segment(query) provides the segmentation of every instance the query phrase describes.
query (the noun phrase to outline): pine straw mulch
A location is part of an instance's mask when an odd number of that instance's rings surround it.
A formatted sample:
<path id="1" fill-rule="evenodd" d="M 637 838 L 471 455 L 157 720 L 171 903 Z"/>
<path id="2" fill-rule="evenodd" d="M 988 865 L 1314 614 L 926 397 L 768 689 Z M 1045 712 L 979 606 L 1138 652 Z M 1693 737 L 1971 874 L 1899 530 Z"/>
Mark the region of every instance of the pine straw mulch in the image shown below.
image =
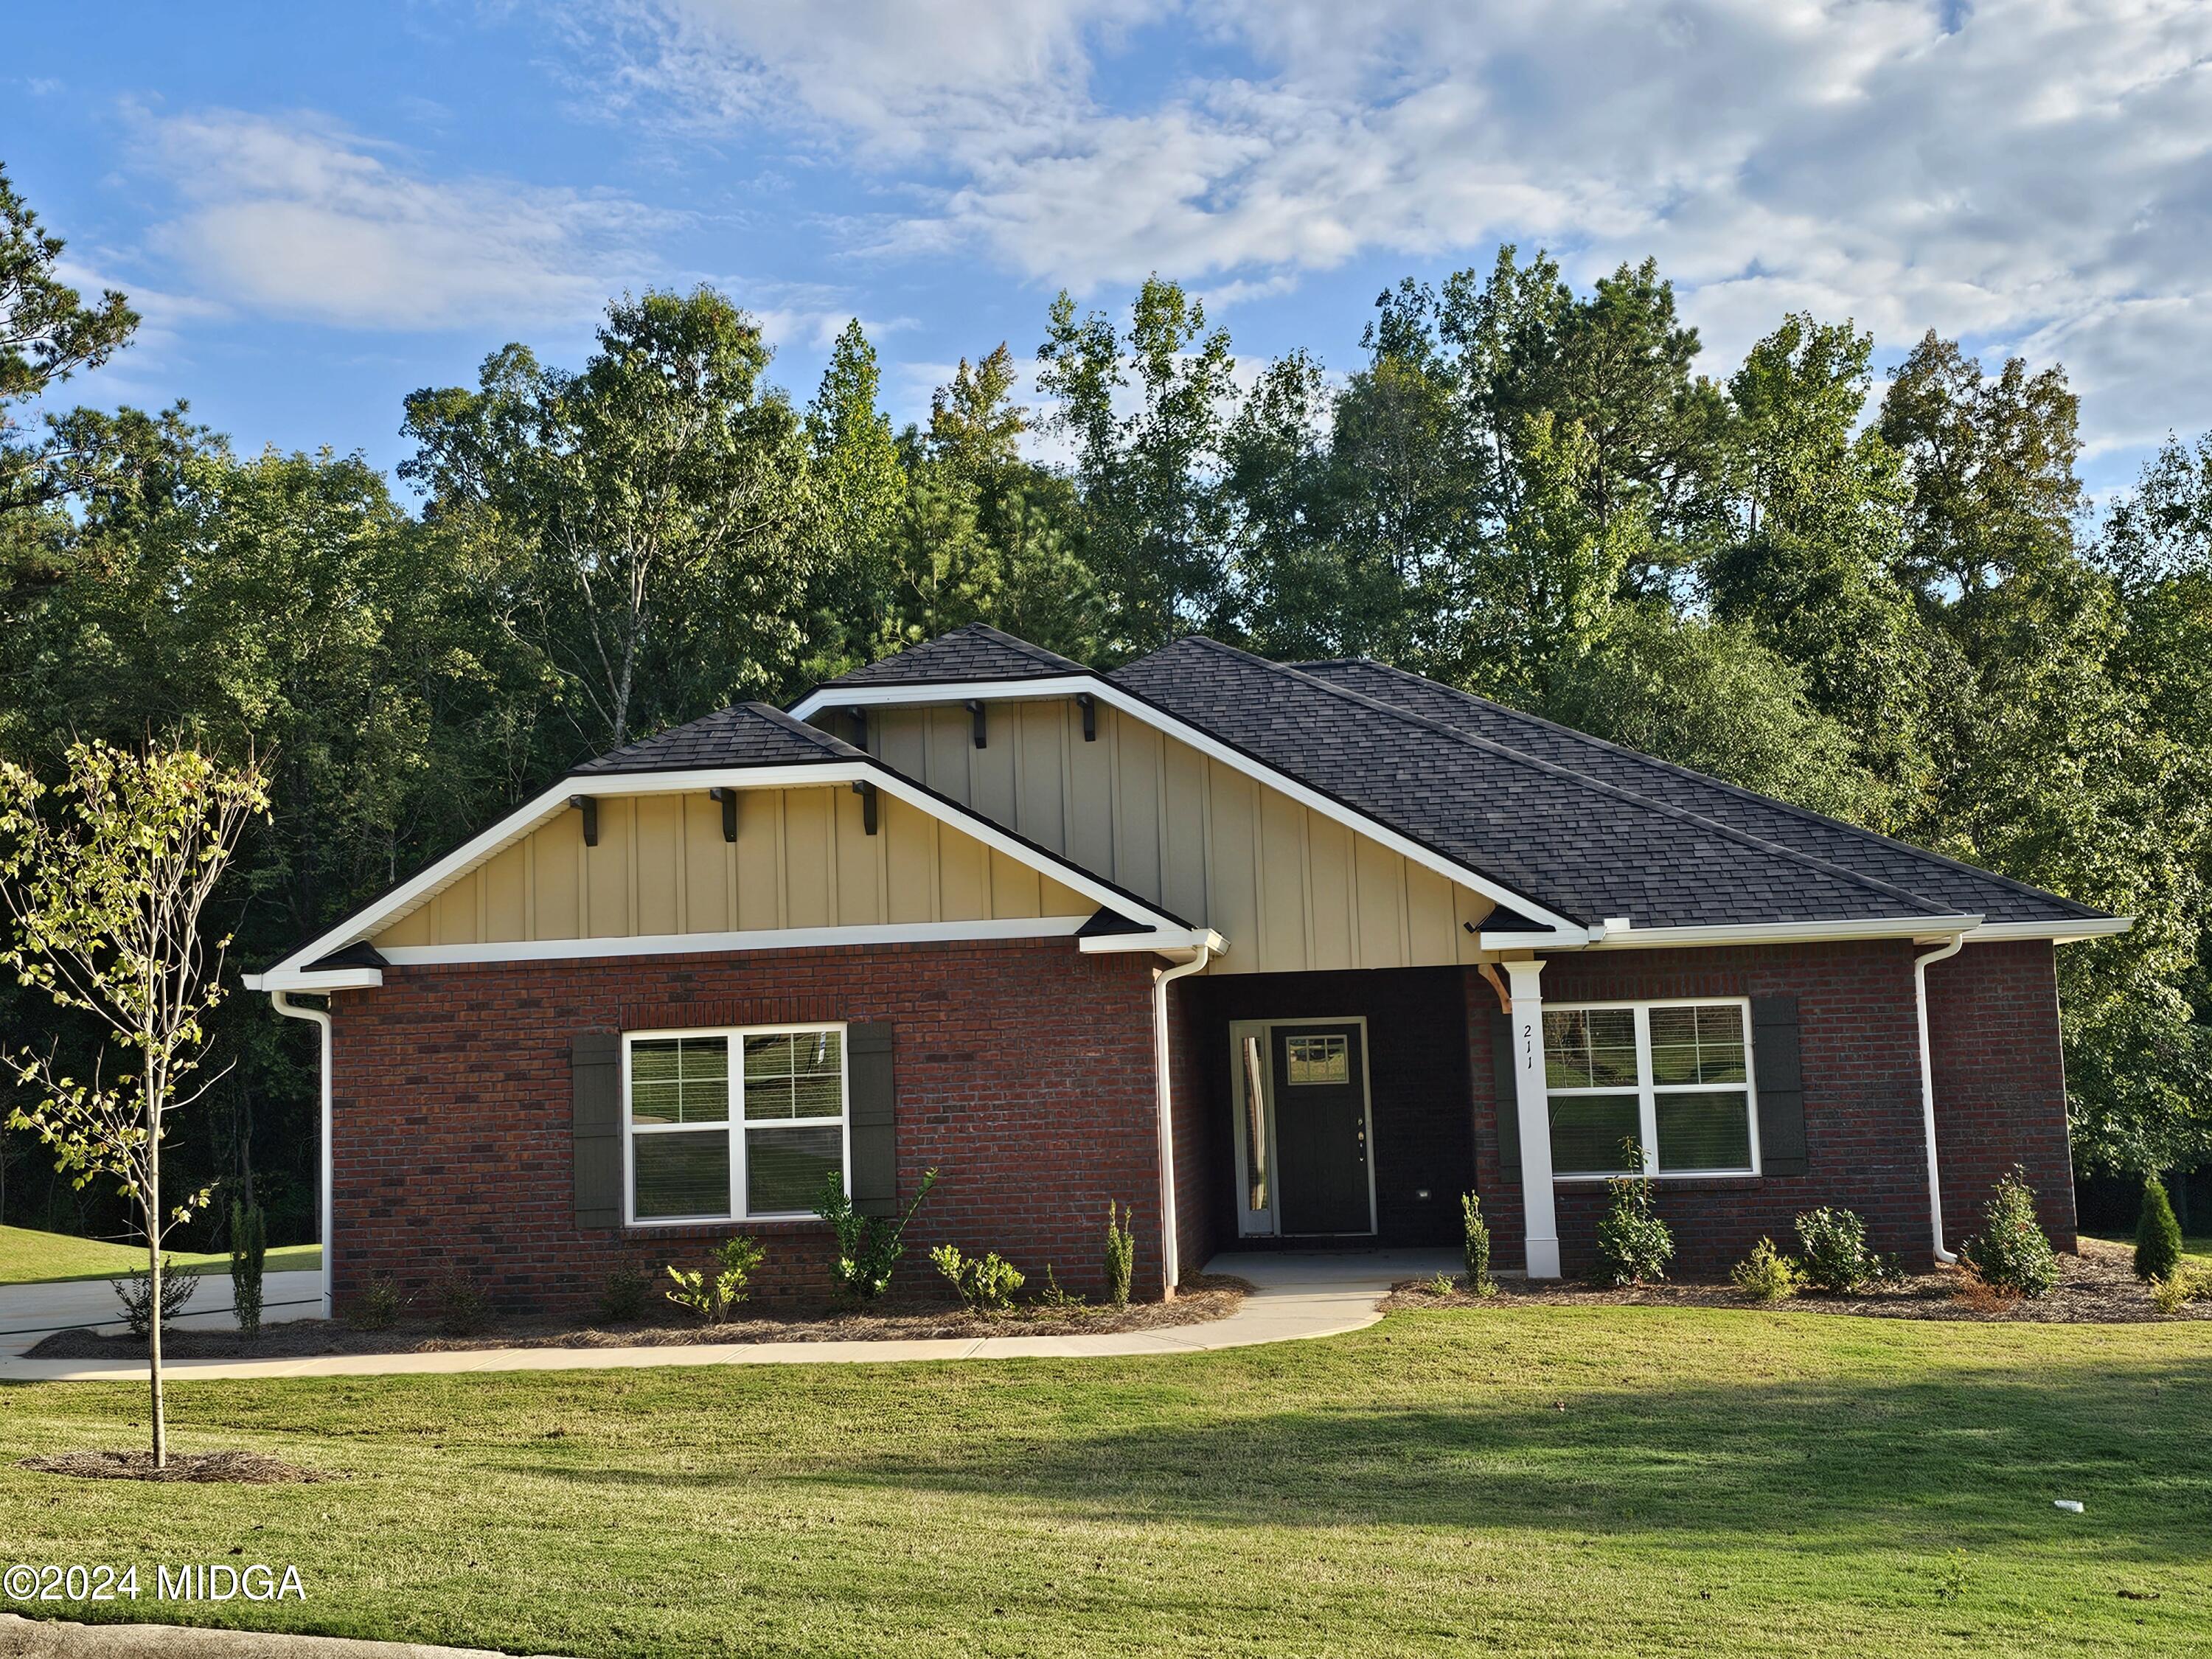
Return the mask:
<path id="1" fill-rule="evenodd" d="M 748 1312 L 725 1326 L 673 1322 L 677 1310 L 633 1324 L 519 1316 L 494 1318 L 477 1332 L 462 1336 L 441 1331 L 434 1320 L 406 1317 L 384 1330 L 356 1330 L 339 1322 L 299 1321 L 264 1325 L 252 1340 L 235 1332 L 173 1327 L 164 1333 L 164 1356 L 171 1359 L 251 1359 L 473 1351 L 502 1348 L 592 1348 L 1112 1334 L 1209 1323 L 1236 1313 L 1250 1285 L 1230 1275 L 1200 1275 L 1185 1280 L 1173 1301 L 1111 1306 L 1023 1304 L 998 1316 L 975 1313 L 956 1304 L 917 1298 L 889 1299 L 871 1307 L 793 1316 Z M 27 1358 L 133 1361 L 145 1355 L 143 1338 L 78 1329 L 48 1335 L 26 1355 Z"/>
<path id="2" fill-rule="evenodd" d="M 223 1483 L 259 1485 L 322 1482 L 343 1478 L 289 1463 L 258 1452 L 235 1449 L 194 1454 L 171 1454 L 163 1468 L 155 1468 L 150 1451 L 82 1451 L 21 1458 L 17 1466 L 32 1471 L 86 1480 L 131 1480 L 161 1482 Z"/>
<path id="3" fill-rule="evenodd" d="M 1458 1279 L 1449 1295 L 1437 1295 L 1425 1279 L 1399 1283 L 1382 1305 L 1386 1312 L 1527 1303 L 1576 1306 L 1633 1305 L 1747 1308 L 1765 1306 L 1802 1311 L 1942 1321 L 2116 1323 L 2212 1318 L 2212 1303 L 2193 1302 L 2175 1316 L 2160 1314 L 2146 1286 L 2133 1277 L 2130 1248 L 2084 1237 L 2079 1255 L 2059 1255 L 2060 1280 L 2051 1291 L 2034 1301 L 2000 1296 L 1961 1268 L 1942 1267 L 1931 1273 L 1909 1276 L 1856 1295 L 1832 1295 L 1807 1291 L 1780 1304 L 1753 1304 L 1730 1283 L 1686 1283 L 1618 1288 L 1571 1281 L 1497 1280 L 1498 1295 L 1486 1300 L 1468 1295 Z"/>

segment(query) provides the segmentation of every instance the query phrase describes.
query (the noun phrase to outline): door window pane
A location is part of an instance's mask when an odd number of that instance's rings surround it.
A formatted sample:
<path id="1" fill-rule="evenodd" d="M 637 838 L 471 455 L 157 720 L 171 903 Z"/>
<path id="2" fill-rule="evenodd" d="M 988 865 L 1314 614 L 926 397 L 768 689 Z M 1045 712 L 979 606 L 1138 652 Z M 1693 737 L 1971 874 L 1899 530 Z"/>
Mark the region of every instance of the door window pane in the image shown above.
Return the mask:
<path id="1" fill-rule="evenodd" d="M 641 1219 L 693 1216 L 725 1216 L 730 1212 L 730 1142 L 726 1133 L 707 1131 L 635 1135 L 632 1139 L 635 1179 L 634 1214 Z"/>
<path id="2" fill-rule="evenodd" d="M 1747 1079 L 1742 1009 L 1735 1004 L 1706 1006 L 1654 1007 L 1650 1013 L 1654 1083 L 1661 1086 L 1741 1083 Z"/>
<path id="3" fill-rule="evenodd" d="M 1339 1085 L 1350 1083 L 1348 1040 L 1341 1036 L 1289 1036 L 1285 1040 L 1288 1085 Z"/>
<path id="4" fill-rule="evenodd" d="M 746 1144 L 747 1209 L 750 1215 L 810 1212 L 823 1189 L 826 1176 L 842 1170 L 842 1129 L 834 1126 L 748 1129 Z"/>
<path id="5" fill-rule="evenodd" d="M 1744 1170 L 1752 1165 L 1747 1095 L 1739 1090 L 1659 1094 L 1656 1100 L 1658 1167 L 1662 1172 L 1686 1170 Z"/>
<path id="6" fill-rule="evenodd" d="M 1544 1020 L 1547 1085 L 1553 1089 L 1635 1087 L 1638 1080 L 1633 1010 L 1618 1009 L 1547 1011 Z"/>
<path id="7" fill-rule="evenodd" d="M 1639 1107 L 1637 1095 L 1553 1096 L 1549 1102 L 1553 1173 L 1559 1175 L 1626 1174 L 1632 1170 L 1624 1144 L 1637 1139 L 1639 1133 Z"/>
<path id="8" fill-rule="evenodd" d="M 699 1123 L 726 1121 L 728 1115 L 727 1042 L 724 1038 L 657 1040 L 631 1043 L 629 1054 L 632 1121 L 641 1123 Z"/>

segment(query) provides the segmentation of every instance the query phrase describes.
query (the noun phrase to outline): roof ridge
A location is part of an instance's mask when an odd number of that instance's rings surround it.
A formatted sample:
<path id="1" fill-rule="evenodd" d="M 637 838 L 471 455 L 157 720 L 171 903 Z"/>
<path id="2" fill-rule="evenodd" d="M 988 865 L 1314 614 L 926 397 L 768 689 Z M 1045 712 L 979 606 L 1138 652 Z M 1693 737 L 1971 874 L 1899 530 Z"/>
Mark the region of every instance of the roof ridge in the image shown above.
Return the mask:
<path id="1" fill-rule="evenodd" d="M 1910 890 L 1790 848 L 1692 811 L 1472 734 L 1311 674 L 1195 634 L 1184 638 L 1294 678 L 1340 699 L 1347 700 L 1486 752 L 1601 792 L 1667 817 L 1696 823 L 1716 834 L 1888 896 L 1905 900 L 1932 916 L 1954 914 L 1947 908 Z"/>
<path id="2" fill-rule="evenodd" d="M 1784 811 L 1800 819 L 1864 837 L 1904 853 L 1935 861 L 1960 872 L 1995 882 L 2019 892 L 2070 907 L 2089 918 L 2101 918 L 2110 914 L 2028 883 L 1892 836 L 1750 788 L 1610 740 L 1507 703 L 1448 684 L 1370 657 L 1317 659 L 1300 665 L 1280 665 L 1301 672 L 1305 668 L 1346 664 L 1372 667 L 1389 675 L 1434 687 L 1447 695 L 1492 708 L 1514 719 L 1526 721 L 1625 757 L 1723 790 L 1735 797 Z"/>

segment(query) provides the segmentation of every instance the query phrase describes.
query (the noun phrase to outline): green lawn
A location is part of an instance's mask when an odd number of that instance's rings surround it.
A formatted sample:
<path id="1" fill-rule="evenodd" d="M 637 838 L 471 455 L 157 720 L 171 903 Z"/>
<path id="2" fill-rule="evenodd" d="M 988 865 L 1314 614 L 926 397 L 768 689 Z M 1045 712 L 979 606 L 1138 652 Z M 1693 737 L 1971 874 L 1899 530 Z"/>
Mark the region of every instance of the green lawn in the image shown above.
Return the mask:
<path id="1" fill-rule="evenodd" d="M 2183 1240 L 2185 1254 L 2212 1260 L 2212 1235 L 2187 1235 Z M 2133 1249 L 2136 1240 L 2133 1233 L 2098 1232 L 2082 1235 Z"/>
<path id="2" fill-rule="evenodd" d="M 137 1386 L 16 1385 L 0 1405 L 0 1537 L 9 1561 L 297 1563 L 309 1602 L 201 1608 L 208 1621 L 575 1655 L 684 1654 L 2122 1653 L 2212 1651 L 2212 1322 L 2104 1327 L 1972 1326 L 1704 1310 L 1522 1307 L 1409 1314 L 1346 1338 L 1187 1358 L 872 1367 L 771 1367 L 171 1385 L 180 1447 L 252 1446 L 348 1476 L 342 1484 L 252 1489 L 73 1483 L 14 1468 L 23 1454 L 131 1443 L 143 1417 Z"/>
<path id="3" fill-rule="evenodd" d="M 143 1248 L 9 1226 L 0 1225 L 0 1285 L 48 1282 L 107 1278 L 146 1266 Z M 265 1273 L 319 1270 L 320 1247 L 311 1244 L 270 1249 L 264 1265 Z M 188 1272 L 228 1273 L 230 1262 L 227 1254 L 178 1253 L 173 1258 Z"/>

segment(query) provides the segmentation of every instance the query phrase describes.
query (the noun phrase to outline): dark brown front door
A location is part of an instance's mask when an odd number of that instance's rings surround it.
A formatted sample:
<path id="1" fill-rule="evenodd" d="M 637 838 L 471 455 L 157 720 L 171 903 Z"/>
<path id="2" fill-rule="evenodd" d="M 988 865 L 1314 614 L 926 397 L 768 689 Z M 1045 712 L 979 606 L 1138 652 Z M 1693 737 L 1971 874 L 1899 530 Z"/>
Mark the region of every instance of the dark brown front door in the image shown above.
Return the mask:
<path id="1" fill-rule="evenodd" d="M 1369 1176 L 1364 1055 L 1361 1051 L 1361 1028 L 1354 1024 L 1277 1026 L 1273 1032 L 1280 1231 L 1288 1235 L 1370 1234 L 1373 1230 Z"/>

